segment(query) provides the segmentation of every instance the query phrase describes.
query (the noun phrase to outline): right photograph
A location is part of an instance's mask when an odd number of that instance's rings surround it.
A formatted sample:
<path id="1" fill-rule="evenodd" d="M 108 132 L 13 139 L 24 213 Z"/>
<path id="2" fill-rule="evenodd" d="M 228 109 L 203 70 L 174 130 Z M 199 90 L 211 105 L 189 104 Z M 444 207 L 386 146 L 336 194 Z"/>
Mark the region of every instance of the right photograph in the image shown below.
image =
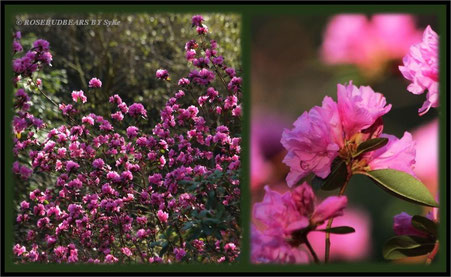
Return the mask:
<path id="1" fill-rule="evenodd" d="M 365 262 L 395 264 L 405 263 L 436 264 L 440 250 L 439 223 L 439 117 L 442 112 L 439 96 L 439 24 L 436 16 L 416 14 L 396 14 L 390 13 L 355 14 L 256 16 L 251 20 L 251 66 L 250 173 L 252 201 L 251 226 L 251 262 L 258 264 L 315 264 Z"/>

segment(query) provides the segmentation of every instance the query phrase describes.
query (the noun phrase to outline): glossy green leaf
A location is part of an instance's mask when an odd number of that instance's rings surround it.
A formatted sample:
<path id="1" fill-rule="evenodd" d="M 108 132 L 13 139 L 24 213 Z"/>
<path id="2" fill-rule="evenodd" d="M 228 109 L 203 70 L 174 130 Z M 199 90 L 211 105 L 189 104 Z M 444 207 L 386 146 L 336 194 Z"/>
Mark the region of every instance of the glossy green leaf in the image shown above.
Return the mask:
<path id="1" fill-rule="evenodd" d="M 437 237 L 437 224 L 433 221 L 425 217 L 417 215 L 415 215 L 414 217 L 413 215 L 411 222 L 413 227 L 418 230 L 424 232 L 428 233 L 434 236 L 435 237 Z"/>
<path id="2" fill-rule="evenodd" d="M 427 254 L 432 251 L 434 247 L 435 241 L 430 239 L 416 236 L 402 235 L 404 236 L 397 236 L 390 239 L 386 242 L 383 248 L 383 257 L 390 260 L 423 255 Z"/>
<path id="3" fill-rule="evenodd" d="M 355 232 L 355 229 L 349 226 L 340 226 L 338 227 L 334 227 L 326 229 L 318 229 L 314 231 L 316 231 L 327 232 L 335 234 L 347 234 Z"/>
<path id="4" fill-rule="evenodd" d="M 429 191 L 423 183 L 411 175 L 404 172 L 392 169 L 382 169 L 380 170 L 375 170 L 367 172 L 361 172 L 359 173 L 368 176 L 385 190 L 391 193 L 397 197 L 414 203 L 433 207 L 437 207 L 438 205 L 434 199 Z"/>
<path id="5" fill-rule="evenodd" d="M 331 171 L 329 175 L 325 179 L 315 176 L 312 181 L 312 185 L 320 188 L 327 191 L 336 189 L 341 187 L 345 183 L 347 175 L 347 169 L 345 161 L 337 157 L 333 162 L 331 166 Z"/>
<path id="6" fill-rule="evenodd" d="M 378 149 L 384 146 L 388 143 L 388 139 L 386 138 L 373 138 L 375 139 L 370 139 L 358 145 L 356 152 L 351 156 L 356 157 L 364 153 Z"/>
<path id="7" fill-rule="evenodd" d="M 168 241 L 165 241 L 162 245 L 162 247 L 159 254 L 160 258 L 162 256 L 168 251 L 169 245 Z"/>

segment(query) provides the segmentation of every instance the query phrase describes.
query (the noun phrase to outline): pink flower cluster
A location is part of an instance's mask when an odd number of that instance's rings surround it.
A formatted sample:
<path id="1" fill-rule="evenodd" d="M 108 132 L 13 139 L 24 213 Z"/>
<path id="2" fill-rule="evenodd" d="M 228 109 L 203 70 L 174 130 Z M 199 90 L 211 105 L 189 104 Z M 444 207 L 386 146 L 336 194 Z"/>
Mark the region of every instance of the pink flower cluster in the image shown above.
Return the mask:
<path id="1" fill-rule="evenodd" d="M 265 226 L 261 231 L 252 225 L 251 236 L 252 243 L 251 258 L 253 262 L 262 263 L 308 263 L 310 259 L 305 249 L 298 246 L 305 242 L 296 236 L 296 232 L 309 228 L 309 232 L 314 231 L 316 227 L 322 224 L 328 219 L 343 215 L 343 210 L 347 204 L 347 196 L 332 196 L 325 199 L 318 205 L 316 205 L 316 198 L 312 189 L 306 182 L 294 190 L 281 194 L 265 186 L 266 192 L 263 201 L 254 205 L 253 210 L 253 218 L 260 221 Z"/>
<path id="2" fill-rule="evenodd" d="M 13 46 L 12 44 L 13 54 L 14 54 L 18 52 L 22 52 L 23 50 L 23 48 L 21 44 L 20 45 L 21 33 L 22 32 L 18 31 L 14 33 L 13 38 Z"/>
<path id="3" fill-rule="evenodd" d="M 95 78 L 92 78 L 89 82 L 89 87 L 92 88 L 100 88 L 102 86 L 102 82 L 98 79 L 94 77 Z"/>
<path id="4" fill-rule="evenodd" d="M 415 149 L 410 133 L 406 132 L 402 140 L 390 135 L 382 134 L 383 126 L 381 117 L 390 110 L 391 105 L 386 103 L 386 99 L 381 93 L 375 92 L 368 86 L 356 87 L 351 82 L 347 85 L 338 84 L 337 89 L 338 101 L 334 102 L 331 97 L 325 97 L 321 107 L 316 106 L 309 111 L 304 112 L 294 123 L 294 127 L 291 131 L 287 129 L 283 132 L 281 142 L 288 152 L 283 162 L 290 167 L 290 172 L 287 177 L 288 186 L 292 186 L 311 172 L 323 179 L 329 175 L 332 162 L 337 156 L 346 157 L 352 154 L 358 144 L 370 138 L 385 137 L 389 138 L 389 143 L 376 151 L 365 154 L 360 161 L 359 168 L 363 170 L 390 168 L 405 171 L 413 175 L 413 166 L 415 162 Z"/>
<path id="5" fill-rule="evenodd" d="M 26 53 L 23 57 L 14 59 L 12 65 L 13 70 L 17 76 L 27 77 L 32 75 L 31 74 L 37 71 L 45 65 L 50 65 L 52 60 L 52 56 L 48 49 L 50 49 L 48 41 L 41 39 L 37 39 L 33 44 L 33 48 Z M 15 52 L 21 52 L 23 49 L 19 42 L 21 36 L 20 32 L 16 32 L 15 38 L 13 42 L 13 48 Z M 15 78 L 15 84 L 17 81 Z"/>
<path id="6" fill-rule="evenodd" d="M 431 107 L 438 107 L 439 103 L 438 71 L 439 63 L 438 57 L 439 41 L 438 35 L 434 32 L 430 26 L 427 26 L 423 34 L 423 39 L 421 42 L 410 47 L 408 54 L 403 59 L 403 65 L 399 66 L 399 70 L 406 79 L 412 82 L 407 88 L 407 90 L 414 94 L 423 94 L 427 89 L 427 99 L 419 110 L 419 114 L 423 115 L 428 112 Z"/>
<path id="7" fill-rule="evenodd" d="M 13 250 L 18 262 L 101 263 L 138 262 L 153 263 L 178 261 L 229 262 L 236 260 L 240 253 L 240 233 L 238 225 L 240 190 L 240 118 L 241 80 L 232 68 L 226 66 L 224 60 L 220 66 L 205 64 L 197 77 L 190 74 L 177 82 L 184 90 L 177 90 L 161 110 L 159 122 L 149 129 L 146 108 L 140 103 L 126 104 L 117 93 L 108 99 L 114 108 L 109 119 L 92 113 L 82 114 L 78 107 L 87 101 L 83 91 L 72 91 L 74 105 L 60 103 L 61 116 L 67 123 L 48 130 L 40 129 L 44 125 L 27 112 L 31 100 L 23 88 L 17 89 L 15 107 L 16 115 L 13 121 L 15 137 L 13 151 L 17 160 L 24 160 L 27 164 L 16 161 L 12 171 L 19 177 L 35 182 L 44 176 L 52 181 L 39 183 L 17 207 L 17 224 L 19 230 Z M 216 42 L 202 43 L 203 49 L 196 54 L 196 58 L 205 60 L 216 57 Z M 48 43 L 40 39 L 34 46 L 33 51 L 48 51 Z M 89 87 L 101 87 L 101 81 L 94 77 L 89 83 Z M 230 87 L 216 80 L 217 75 L 231 83 Z M 205 100 L 201 105 L 186 94 Z M 196 16 L 192 22 L 199 22 Z M 158 78 L 165 79 L 165 73 Z M 196 78 L 209 81 L 200 82 Z"/>
<path id="8" fill-rule="evenodd" d="M 390 60 L 402 58 L 408 51 L 409 47 L 420 40 L 421 34 L 416 28 L 414 19 L 411 15 L 397 14 L 379 14 L 373 15 L 370 19 L 366 16 L 362 14 L 341 14 L 331 18 L 326 28 L 324 35 L 324 40 L 321 51 L 322 58 L 326 63 L 333 64 L 355 64 L 365 72 L 378 71 Z"/>

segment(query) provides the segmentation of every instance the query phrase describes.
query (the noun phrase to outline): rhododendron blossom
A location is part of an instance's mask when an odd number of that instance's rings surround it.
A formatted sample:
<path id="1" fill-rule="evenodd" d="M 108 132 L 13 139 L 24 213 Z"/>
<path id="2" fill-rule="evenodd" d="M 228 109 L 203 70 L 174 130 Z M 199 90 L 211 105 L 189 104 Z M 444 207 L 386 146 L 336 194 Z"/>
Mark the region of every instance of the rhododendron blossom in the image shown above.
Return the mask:
<path id="1" fill-rule="evenodd" d="M 100 88 L 102 86 L 102 82 L 98 79 L 96 78 L 92 78 L 89 82 L 89 87 L 94 88 Z"/>
<path id="2" fill-rule="evenodd" d="M 423 34 L 423 39 L 420 43 L 412 45 L 409 52 L 407 54 L 403 59 L 403 65 L 399 66 L 399 70 L 406 79 L 412 82 L 407 88 L 407 90 L 414 94 L 422 94 L 427 90 L 426 100 L 418 111 L 420 116 L 428 112 L 431 107 L 438 107 L 439 103 L 439 87 L 438 83 L 439 75 L 439 62 L 438 58 L 439 44 L 439 38 L 436 32 L 434 32 L 430 26 L 427 26 Z"/>
<path id="3" fill-rule="evenodd" d="M 288 152 L 283 162 L 290 167 L 290 172 L 287 177 L 287 183 L 290 187 L 312 172 L 321 178 L 325 178 L 329 175 L 333 160 L 338 156 L 350 155 L 348 147 L 345 147 L 349 142 L 376 137 L 380 134 L 381 126 L 372 131 L 371 127 L 378 124 L 381 117 L 391 109 L 391 105 L 387 105 L 385 98 L 382 94 L 375 92 L 368 86 L 356 87 L 351 82 L 347 85 L 337 84 L 337 93 L 338 99 L 336 104 L 330 97 L 325 97 L 321 107 L 316 106 L 309 111 L 304 112 L 294 123 L 294 129 L 283 131 L 281 142 Z M 373 133 L 367 136 L 368 129 Z"/>
<path id="4" fill-rule="evenodd" d="M 252 238 L 252 259 L 257 262 L 269 263 L 273 262 L 278 263 L 305 263 L 309 261 L 304 249 L 299 248 L 304 241 L 296 235 L 297 232 L 308 229 L 313 232 L 316 227 L 324 223 L 325 220 L 343 215 L 343 210 L 347 204 L 347 196 L 335 196 L 329 197 L 324 200 L 318 205 L 316 205 L 316 198 L 311 187 L 306 182 L 294 190 L 286 192 L 282 194 L 272 190 L 267 185 L 265 188 L 265 195 L 263 201 L 255 204 L 253 208 L 253 218 L 263 223 L 264 227 L 262 230 L 258 230 L 254 227 L 251 234 Z"/>

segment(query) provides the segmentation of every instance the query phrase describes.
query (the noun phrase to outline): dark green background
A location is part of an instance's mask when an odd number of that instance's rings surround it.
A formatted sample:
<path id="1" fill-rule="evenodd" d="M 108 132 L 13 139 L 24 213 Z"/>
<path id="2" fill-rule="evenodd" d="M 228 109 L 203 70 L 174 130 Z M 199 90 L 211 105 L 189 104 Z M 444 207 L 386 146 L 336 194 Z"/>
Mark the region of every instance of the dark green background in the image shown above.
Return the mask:
<path id="1" fill-rule="evenodd" d="M 445 272 L 447 263 L 450 258 L 446 256 L 445 247 L 448 243 L 446 231 L 448 212 L 444 207 L 448 190 L 446 176 L 446 154 L 449 150 L 446 146 L 446 120 L 447 88 L 445 82 L 441 82 L 440 91 L 441 105 L 439 109 L 440 123 L 440 202 L 442 206 L 440 210 L 440 238 L 441 250 L 436 258 L 436 262 L 430 266 L 418 265 L 401 265 L 385 263 L 350 263 L 322 265 L 255 265 L 249 264 L 249 235 L 250 203 L 249 178 L 248 174 L 243 174 L 242 181 L 242 200 L 241 204 L 243 233 L 242 249 L 240 262 L 235 264 L 216 264 L 136 265 L 131 266 L 125 265 L 51 264 L 12 264 L 12 252 L 13 240 L 12 227 L 14 222 L 12 201 L 13 195 L 12 171 L 8 169 L 12 167 L 12 140 L 11 136 L 12 104 L 13 89 L 10 81 L 12 77 L 11 62 L 11 38 L 10 33 L 15 27 L 15 15 L 23 13 L 38 13 L 59 12 L 94 13 L 98 12 L 157 13 L 166 12 L 195 13 L 218 12 L 242 14 L 242 56 L 244 87 L 244 98 L 243 102 L 244 114 L 243 121 L 242 164 L 243 172 L 249 172 L 248 148 L 249 140 L 250 81 L 250 27 L 252 15 L 264 15 L 268 16 L 289 14 L 294 15 L 330 15 L 338 13 L 367 13 L 400 12 L 418 14 L 428 14 L 437 16 L 439 25 L 437 32 L 440 37 L 440 79 L 445 81 L 449 74 L 446 70 L 447 54 L 445 50 L 449 47 L 446 43 L 448 31 L 446 25 L 447 7 L 446 2 L 425 5 L 399 4 L 389 4 L 385 3 L 360 5 L 353 4 L 315 5 L 222 5 L 131 5 L 126 3 L 119 5 L 67 5 L 33 5 L 2 2 L 4 10 L 5 57 L 4 68 L 5 75 L 3 108 L 4 112 L 4 154 L 4 195 L 5 245 L 1 246 L 5 248 L 5 272 L 109 272 L 139 272 L 143 273 L 162 272 L 216 272 L 226 274 L 230 272 L 305 272 L 413 272 Z"/>

